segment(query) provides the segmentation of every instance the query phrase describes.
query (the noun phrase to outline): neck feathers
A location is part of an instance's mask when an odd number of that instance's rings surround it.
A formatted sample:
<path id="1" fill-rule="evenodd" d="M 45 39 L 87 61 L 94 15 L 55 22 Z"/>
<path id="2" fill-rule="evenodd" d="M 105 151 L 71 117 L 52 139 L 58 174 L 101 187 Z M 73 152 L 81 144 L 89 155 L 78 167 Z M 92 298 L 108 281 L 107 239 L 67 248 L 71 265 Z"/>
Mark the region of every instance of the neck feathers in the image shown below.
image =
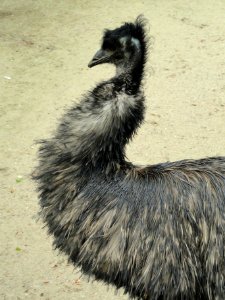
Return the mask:
<path id="1" fill-rule="evenodd" d="M 56 139 L 64 145 L 64 151 L 70 153 L 71 160 L 73 163 L 97 169 L 113 169 L 109 166 L 122 165 L 125 163 L 125 146 L 136 131 L 143 119 L 144 111 L 144 98 L 141 91 L 134 95 L 128 95 L 125 91 L 117 90 L 117 86 L 115 82 L 105 82 L 96 87 L 91 93 L 87 95 L 80 105 L 68 111 L 59 127 Z"/>

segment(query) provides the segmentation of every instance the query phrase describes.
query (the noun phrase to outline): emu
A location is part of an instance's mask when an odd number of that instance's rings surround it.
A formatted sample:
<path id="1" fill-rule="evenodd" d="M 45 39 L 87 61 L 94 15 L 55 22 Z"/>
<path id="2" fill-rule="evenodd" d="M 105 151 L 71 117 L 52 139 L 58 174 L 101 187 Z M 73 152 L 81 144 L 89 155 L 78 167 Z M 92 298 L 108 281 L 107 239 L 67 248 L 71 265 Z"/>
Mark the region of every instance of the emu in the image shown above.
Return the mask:
<path id="1" fill-rule="evenodd" d="M 40 213 L 50 234 L 54 236 L 54 246 L 67 255 L 70 261 L 87 275 L 119 288 L 123 287 L 131 298 L 148 300 L 171 299 L 190 300 L 196 299 L 221 300 L 225 298 L 225 233 L 225 157 L 216 157 L 197 160 L 186 160 L 143 166 L 136 166 L 125 159 L 125 147 L 143 121 L 144 111 L 144 97 L 142 89 L 142 81 L 147 55 L 147 41 L 144 17 L 138 17 L 134 23 L 126 23 L 117 29 L 104 31 L 101 48 L 89 63 L 89 68 L 106 62 L 116 65 L 116 76 L 99 84 L 84 96 L 80 104 L 76 104 L 64 114 L 57 129 L 51 138 L 41 141 L 39 153 L 39 163 L 33 176 L 38 184 L 40 203 Z"/>

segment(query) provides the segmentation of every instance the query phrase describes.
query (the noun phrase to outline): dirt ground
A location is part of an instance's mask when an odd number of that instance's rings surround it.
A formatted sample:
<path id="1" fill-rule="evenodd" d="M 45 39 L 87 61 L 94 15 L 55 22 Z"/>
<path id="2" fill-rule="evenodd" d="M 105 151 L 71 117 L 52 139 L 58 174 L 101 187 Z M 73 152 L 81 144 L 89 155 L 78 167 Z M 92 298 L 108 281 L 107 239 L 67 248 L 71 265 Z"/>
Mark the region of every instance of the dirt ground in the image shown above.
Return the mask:
<path id="1" fill-rule="evenodd" d="M 67 263 L 65 258 L 52 249 L 51 241 L 41 223 L 37 222 L 38 202 L 34 184 L 28 177 L 37 161 L 37 147 L 33 141 L 50 136 L 64 108 L 70 106 L 73 101 L 78 101 L 83 92 L 93 87 L 98 81 L 111 77 L 114 71 L 111 66 L 99 66 L 90 70 L 86 65 L 98 48 L 103 28 L 113 28 L 126 21 L 132 21 L 142 12 L 148 20 L 152 42 L 145 80 L 145 89 L 147 105 L 146 121 L 127 150 L 129 159 L 142 164 L 219 155 L 225 155 L 225 0 L 181 1 L 177 0 L 141 1 L 116 0 L 106 1 L 68 0 L 64 1 L 42 0 L 0 0 L 0 6 L 0 163 L 0 227 L 0 299 L 44 299 L 55 300 L 86 299 L 99 300 L 128 299 L 121 291 L 117 296 L 113 288 L 108 288 L 100 283 L 91 283 L 80 277 L 80 273 Z"/>

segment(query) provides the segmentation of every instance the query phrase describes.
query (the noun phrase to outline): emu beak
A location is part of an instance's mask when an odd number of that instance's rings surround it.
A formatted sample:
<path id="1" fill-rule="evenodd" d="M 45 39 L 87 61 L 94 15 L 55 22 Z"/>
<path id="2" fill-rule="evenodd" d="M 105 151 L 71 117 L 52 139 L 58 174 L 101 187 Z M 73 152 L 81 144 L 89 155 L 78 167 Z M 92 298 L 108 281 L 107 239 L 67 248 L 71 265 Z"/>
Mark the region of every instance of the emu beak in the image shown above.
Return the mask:
<path id="1" fill-rule="evenodd" d="M 99 64 L 101 64 L 107 62 L 109 57 L 111 56 L 109 55 L 108 54 L 105 50 L 100 49 L 94 56 L 92 60 L 89 62 L 88 67 L 90 68 Z"/>

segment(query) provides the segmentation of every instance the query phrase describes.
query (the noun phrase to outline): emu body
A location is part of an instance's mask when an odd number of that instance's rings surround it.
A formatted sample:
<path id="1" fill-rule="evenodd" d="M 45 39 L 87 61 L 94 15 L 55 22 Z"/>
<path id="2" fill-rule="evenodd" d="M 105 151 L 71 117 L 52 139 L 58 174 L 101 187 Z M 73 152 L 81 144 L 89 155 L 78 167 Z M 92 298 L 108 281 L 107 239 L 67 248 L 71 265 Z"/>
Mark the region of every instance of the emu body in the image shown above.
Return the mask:
<path id="1" fill-rule="evenodd" d="M 101 49 L 90 62 L 89 67 L 105 62 L 116 64 L 118 74 L 111 79 L 100 84 L 83 98 L 80 104 L 74 106 L 64 115 L 53 137 L 41 142 L 39 155 L 40 161 L 34 177 L 38 184 L 40 198 L 41 214 L 50 234 L 54 235 L 54 245 L 68 256 L 75 266 L 79 266 L 84 273 L 104 282 L 114 285 L 118 288 L 123 287 L 130 296 L 139 299 L 157 300 L 162 299 L 199 299 L 220 300 L 224 299 L 225 254 L 225 157 L 219 157 L 196 160 L 186 160 L 143 167 L 136 166 L 125 160 L 125 146 L 143 120 L 144 108 L 144 98 L 141 85 L 147 49 L 143 21 L 139 18 L 134 24 L 130 23 L 112 31 L 106 31 Z"/>

